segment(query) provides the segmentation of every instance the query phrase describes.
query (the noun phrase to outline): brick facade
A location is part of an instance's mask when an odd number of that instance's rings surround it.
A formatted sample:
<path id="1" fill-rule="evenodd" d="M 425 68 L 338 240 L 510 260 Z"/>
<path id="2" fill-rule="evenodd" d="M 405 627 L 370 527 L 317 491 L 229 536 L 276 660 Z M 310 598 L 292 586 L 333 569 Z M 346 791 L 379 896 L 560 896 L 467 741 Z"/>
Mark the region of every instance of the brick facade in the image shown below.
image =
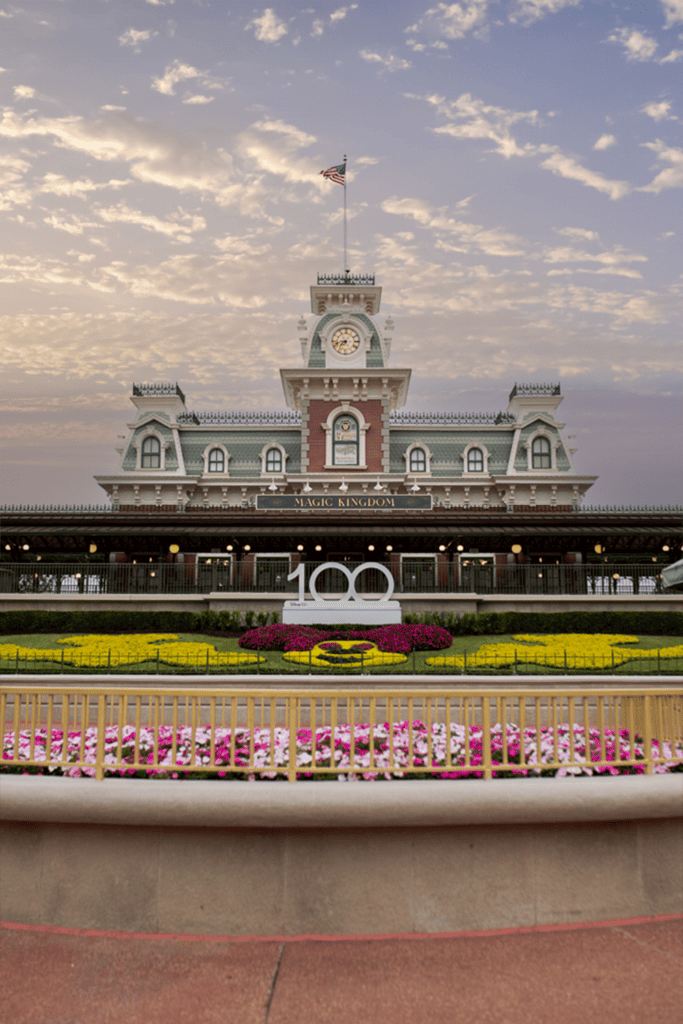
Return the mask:
<path id="1" fill-rule="evenodd" d="M 309 471 L 314 473 L 323 471 L 325 467 L 326 445 L 326 433 L 322 426 L 327 420 L 331 412 L 340 407 L 340 401 L 310 400 L 308 411 L 308 438 L 302 438 L 309 443 Z M 382 403 L 379 399 L 350 404 L 350 412 L 356 407 L 370 426 L 366 434 L 366 463 L 368 472 L 382 473 Z M 343 466 L 343 472 L 353 472 L 354 467 Z"/>

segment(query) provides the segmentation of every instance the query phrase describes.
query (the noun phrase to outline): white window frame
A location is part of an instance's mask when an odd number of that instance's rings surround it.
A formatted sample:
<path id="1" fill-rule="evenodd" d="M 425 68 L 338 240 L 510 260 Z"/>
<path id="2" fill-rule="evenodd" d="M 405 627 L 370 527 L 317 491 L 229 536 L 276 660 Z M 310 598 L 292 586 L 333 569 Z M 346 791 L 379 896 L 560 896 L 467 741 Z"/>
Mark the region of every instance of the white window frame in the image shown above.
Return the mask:
<path id="1" fill-rule="evenodd" d="M 203 475 L 214 479 L 229 476 L 229 463 L 231 456 L 229 452 L 222 443 L 212 442 L 205 449 L 202 455 L 203 463 Z M 209 470 L 209 456 L 212 450 L 218 450 L 222 452 L 224 457 L 224 467 L 223 471 L 215 472 Z"/>
<path id="2" fill-rule="evenodd" d="M 428 446 L 423 442 L 413 442 L 406 450 L 403 456 L 405 463 L 405 471 L 407 476 L 418 476 L 423 477 L 431 475 L 431 465 L 432 453 Z M 415 471 L 410 468 L 411 454 L 416 449 L 420 449 L 424 451 L 426 460 L 426 469 L 422 471 Z"/>
<path id="3" fill-rule="evenodd" d="M 165 462 L 166 452 L 171 446 L 157 430 L 147 428 L 145 432 L 140 434 L 133 446 L 136 451 L 136 471 L 154 473 L 165 471 Z M 160 463 L 158 468 L 142 468 L 142 448 L 145 441 L 151 437 L 155 438 L 158 442 L 160 447 Z"/>
<path id="4" fill-rule="evenodd" d="M 467 445 L 460 457 L 463 462 L 463 467 L 462 476 L 472 479 L 481 479 L 489 475 L 489 463 L 490 455 L 486 447 L 482 442 L 474 441 Z M 478 449 L 482 452 L 483 458 L 483 471 L 470 471 L 468 468 L 469 452 L 474 449 Z"/>
<path id="5" fill-rule="evenodd" d="M 366 435 L 372 424 L 367 423 L 361 411 L 349 402 L 342 402 L 339 406 L 335 407 L 329 414 L 326 421 L 321 424 L 321 428 L 325 431 L 326 439 L 325 469 L 344 473 L 367 469 L 366 458 Z M 358 464 L 354 466 L 347 466 L 334 464 L 333 435 L 333 424 L 338 417 L 345 414 L 354 417 L 358 425 Z"/>
<path id="6" fill-rule="evenodd" d="M 543 428 L 538 428 L 533 434 L 529 435 L 523 443 L 522 448 L 526 450 L 527 462 L 527 470 L 532 473 L 549 474 L 557 471 L 557 450 L 560 445 L 559 440 L 547 430 Z M 533 441 L 540 437 L 544 437 L 549 443 L 550 447 L 550 458 L 551 464 L 548 469 L 537 469 L 533 467 L 532 451 Z"/>
<path id="7" fill-rule="evenodd" d="M 282 445 L 278 442 L 273 440 L 267 443 L 260 452 L 261 464 L 261 476 L 271 478 L 284 478 L 286 471 L 286 462 L 289 456 Z M 267 453 L 272 449 L 276 449 L 280 452 L 282 460 L 282 469 L 279 473 L 266 470 Z"/>

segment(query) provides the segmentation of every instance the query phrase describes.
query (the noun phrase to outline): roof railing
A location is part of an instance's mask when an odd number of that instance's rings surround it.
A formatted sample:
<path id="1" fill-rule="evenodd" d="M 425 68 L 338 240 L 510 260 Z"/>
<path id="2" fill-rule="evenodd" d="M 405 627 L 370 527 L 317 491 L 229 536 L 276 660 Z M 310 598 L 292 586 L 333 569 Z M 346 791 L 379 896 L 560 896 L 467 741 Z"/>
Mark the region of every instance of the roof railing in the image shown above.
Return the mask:
<path id="1" fill-rule="evenodd" d="M 317 285 L 360 285 L 375 286 L 375 275 L 366 273 L 359 274 L 347 272 L 345 273 L 321 274 L 317 274 Z"/>
<path id="2" fill-rule="evenodd" d="M 515 397 L 527 397 L 546 396 L 551 397 L 560 396 L 561 392 L 559 383 L 555 384 L 545 384 L 533 383 L 519 384 L 515 383 L 509 397 L 510 400 Z"/>
<path id="3" fill-rule="evenodd" d="M 157 396 L 179 396 L 184 404 L 185 396 L 176 381 L 176 384 L 168 383 L 143 383 L 137 384 L 133 383 L 132 387 L 134 396 L 138 397 Z"/>
<path id="4" fill-rule="evenodd" d="M 177 422 L 183 424 L 206 425 L 219 424 L 223 425 L 276 426 L 292 427 L 301 425 L 301 413 L 289 410 L 280 412 L 259 411 L 255 412 L 238 410 L 233 411 L 186 412 L 178 415 Z"/>

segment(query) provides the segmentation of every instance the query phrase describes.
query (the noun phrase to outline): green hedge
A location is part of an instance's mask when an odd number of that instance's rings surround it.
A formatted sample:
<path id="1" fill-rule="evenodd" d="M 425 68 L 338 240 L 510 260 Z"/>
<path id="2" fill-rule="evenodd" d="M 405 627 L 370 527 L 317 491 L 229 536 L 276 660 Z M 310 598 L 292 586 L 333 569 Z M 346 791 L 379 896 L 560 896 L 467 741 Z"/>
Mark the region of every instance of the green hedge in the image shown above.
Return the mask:
<path id="1" fill-rule="evenodd" d="M 246 630 L 280 621 L 277 612 L 206 611 L 202 613 L 163 611 L 64 611 L 18 610 L 0 612 L 0 635 L 47 633 L 106 634 L 141 632 L 172 633 L 206 632 L 237 635 Z M 443 626 L 453 635 L 484 635 L 534 633 L 600 633 L 683 636 L 683 612 L 655 611 L 575 611 L 546 613 L 515 612 L 470 614 L 438 613 L 404 614 L 404 622 Z M 335 625 L 335 631 L 366 629 L 366 624 Z"/>
<path id="2" fill-rule="evenodd" d="M 609 633 L 614 634 L 683 636 L 683 612 L 654 611 L 578 611 L 556 612 L 507 612 L 501 613 L 487 612 L 458 616 L 452 613 L 425 613 L 421 615 L 406 614 L 403 621 L 444 626 L 453 635 L 483 635 L 553 633 Z"/>

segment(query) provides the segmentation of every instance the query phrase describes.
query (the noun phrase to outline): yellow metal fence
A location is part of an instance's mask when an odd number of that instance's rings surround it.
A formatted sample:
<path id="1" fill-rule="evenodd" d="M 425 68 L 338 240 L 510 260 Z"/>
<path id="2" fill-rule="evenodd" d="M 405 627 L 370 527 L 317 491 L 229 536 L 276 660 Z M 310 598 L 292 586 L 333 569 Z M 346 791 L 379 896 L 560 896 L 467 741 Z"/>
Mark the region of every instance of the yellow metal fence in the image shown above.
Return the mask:
<path id="1" fill-rule="evenodd" d="M 0 687 L 0 720 L 4 723 L 2 771 L 88 775 L 100 780 L 107 774 L 161 777 L 276 778 L 294 781 L 301 778 L 484 777 L 517 774 L 680 771 L 683 765 L 683 691 L 679 686 L 644 691 L 631 688 L 467 691 L 458 689 L 377 690 L 232 690 L 15 685 Z"/>

